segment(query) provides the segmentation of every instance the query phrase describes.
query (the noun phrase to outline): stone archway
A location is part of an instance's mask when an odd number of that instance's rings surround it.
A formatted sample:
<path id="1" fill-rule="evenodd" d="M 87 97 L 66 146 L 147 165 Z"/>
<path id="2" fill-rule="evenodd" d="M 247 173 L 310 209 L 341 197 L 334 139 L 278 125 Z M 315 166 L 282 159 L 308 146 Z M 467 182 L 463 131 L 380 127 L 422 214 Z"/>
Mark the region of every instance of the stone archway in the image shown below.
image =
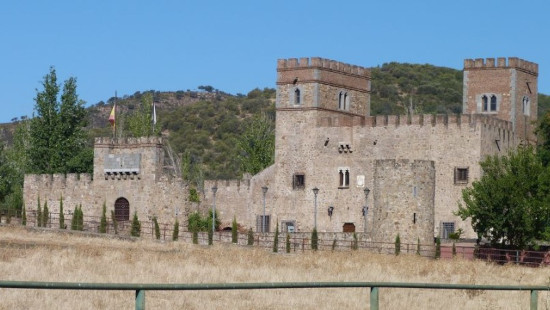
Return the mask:
<path id="1" fill-rule="evenodd" d="M 123 221 L 129 221 L 130 215 L 129 203 L 127 199 L 120 197 L 115 202 L 114 211 L 115 209 L 115 219 L 120 222 Z"/>
<path id="2" fill-rule="evenodd" d="M 353 223 L 344 223 L 343 228 L 343 232 L 355 232 L 355 224 Z"/>

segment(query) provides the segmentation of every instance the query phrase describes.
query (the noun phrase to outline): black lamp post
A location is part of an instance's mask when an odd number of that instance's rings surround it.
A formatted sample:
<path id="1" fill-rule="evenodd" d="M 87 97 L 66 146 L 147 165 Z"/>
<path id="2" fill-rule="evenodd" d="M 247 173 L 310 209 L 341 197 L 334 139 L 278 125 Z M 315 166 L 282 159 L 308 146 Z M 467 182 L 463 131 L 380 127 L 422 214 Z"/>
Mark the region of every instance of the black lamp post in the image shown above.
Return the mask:
<path id="1" fill-rule="evenodd" d="M 365 197 L 366 203 L 365 201 L 365 206 L 363 207 L 364 225 L 364 231 L 366 234 L 367 230 L 367 224 L 368 206 L 368 196 L 370 192 L 370 189 L 367 187 L 365 187 L 364 191 Z"/>

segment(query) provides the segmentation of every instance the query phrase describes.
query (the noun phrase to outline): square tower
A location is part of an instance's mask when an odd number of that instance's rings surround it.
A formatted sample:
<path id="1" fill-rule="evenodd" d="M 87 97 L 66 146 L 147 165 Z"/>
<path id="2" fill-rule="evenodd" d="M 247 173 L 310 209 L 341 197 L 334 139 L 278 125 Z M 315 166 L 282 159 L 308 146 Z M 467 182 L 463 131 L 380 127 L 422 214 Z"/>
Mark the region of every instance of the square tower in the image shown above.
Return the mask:
<path id="1" fill-rule="evenodd" d="M 497 58 L 496 63 L 494 58 L 482 59 L 465 59 L 464 64 L 464 73 L 463 114 L 483 114 L 492 116 L 496 118 L 511 122 L 516 136 L 526 143 L 535 144 L 537 139 L 534 133 L 534 127 L 537 119 L 538 69 L 537 64 L 514 57 L 508 58 Z"/>

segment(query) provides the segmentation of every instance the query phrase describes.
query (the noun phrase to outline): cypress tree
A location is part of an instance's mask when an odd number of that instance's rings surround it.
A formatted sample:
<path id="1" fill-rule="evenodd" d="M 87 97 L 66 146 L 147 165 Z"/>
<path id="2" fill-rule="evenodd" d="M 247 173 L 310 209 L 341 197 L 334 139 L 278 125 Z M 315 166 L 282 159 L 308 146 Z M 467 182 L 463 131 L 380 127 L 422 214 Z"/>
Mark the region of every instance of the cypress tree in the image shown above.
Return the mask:
<path id="1" fill-rule="evenodd" d="M 358 248 L 358 242 L 357 235 L 354 231 L 353 235 L 352 248 L 352 250 L 357 250 Z"/>
<path id="2" fill-rule="evenodd" d="M 107 226 L 106 209 L 106 203 L 104 200 L 102 211 L 102 215 L 100 221 L 99 233 L 106 233 L 107 231 Z"/>
<path id="3" fill-rule="evenodd" d="M 194 244 L 198 244 L 198 231 L 192 231 L 192 243 Z"/>
<path id="4" fill-rule="evenodd" d="M 238 243 L 238 232 L 237 230 L 238 226 L 235 215 L 232 224 L 232 243 Z"/>
<path id="5" fill-rule="evenodd" d="M 331 246 L 332 251 L 334 251 L 336 247 L 337 243 L 337 242 L 336 238 L 333 239 L 332 248 Z"/>
<path id="6" fill-rule="evenodd" d="M 247 245 L 252 246 L 254 243 L 254 236 L 252 228 L 249 228 L 247 239 L 248 239 L 247 241 Z"/>
<path id="7" fill-rule="evenodd" d="M 154 229 L 155 231 L 155 237 L 158 241 L 159 240 L 161 236 L 160 231 L 160 229 L 157 218 L 155 215 L 153 218 Z"/>
<path id="8" fill-rule="evenodd" d="M 134 214 L 131 226 L 131 236 L 138 237 L 140 236 L 141 228 L 141 224 L 139 220 L 137 215 L 137 211 L 135 211 Z"/>
<path id="9" fill-rule="evenodd" d="M 173 241 L 177 241 L 179 237 L 179 223 L 177 218 L 174 224 L 172 239 Z M 159 232 L 159 238 L 160 236 L 160 230 Z"/>
<path id="10" fill-rule="evenodd" d="M 78 222 L 77 221 L 78 226 L 78 230 L 83 231 L 84 229 L 84 222 L 83 215 L 82 206 L 80 203 L 79 207 Z"/>
<path id="11" fill-rule="evenodd" d="M 441 255 L 441 242 L 439 237 L 437 237 L 436 240 L 435 257 L 437 259 L 439 259 Z"/>
<path id="12" fill-rule="evenodd" d="M 22 217 L 21 222 L 23 226 L 26 226 L 27 222 L 26 209 L 25 204 L 23 204 L 22 209 Z"/>
<path id="13" fill-rule="evenodd" d="M 455 257 L 457 253 L 456 254 L 456 249 L 455 242 L 453 242 L 452 249 L 452 255 L 453 259 Z"/>
<path id="14" fill-rule="evenodd" d="M 416 254 L 419 255 L 420 255 L 420 240 L 418 237 L 417 242 L 417 247 Z"/>
<path id="15" fill-rule="evenodd" d="M 114 211 L 115 210 L 111 210 L 111 216 L 114 232 L 116 234 L 118 234 L 118 225 Z"/>
<path id="16" fill-rule="evenodd" d="M 59 227 L 60 229 L 64 229 L 66 228 L 64 216 L 63 203 L 63 196 L 61 195 L 60 199 L 59 216 Z"/>
<path id="17" fill-rule="evenodd" d="M 71 230 L 77 230 L 78 222 L 78 206 L 75 206 L 75 207 L 71 221 Z"/>
<path id="18" fill-rule="evenodd" d="M 318 236 L 316 228 L 314 228 L 312 232 L 311 242 L 311 246 L 312 250 L 317 251 L 318 249 Z"/>
<path id="19" fill-rule="evenodd" d="M 49 210 L 47 205 L 47 201 L 45 201 L 42 216 L 42 227 L 47 227 L 49 220 Z"/>
<path id="20" fill-rule="evenodd" d="M 276 253 L 278 252 L 278 240 L 279 234 L 278 223 L 277 221 L 276 227 L 274 239 L 273 248 L 273 252 Z"/>
<path id="21" fill-rule="evenodd" d="M 36 223 L 38 227 L 41 227 L 42 225 L 42 213 L 40 201 L 40 197 L 38 197 L 38 203 L 37 214 Z"/>
<path id="22" fill-rule="evenodd" d="M 400 253 L 400 236 L 398 233 L 395 239 L 395 254 L 397 257 Z"/>

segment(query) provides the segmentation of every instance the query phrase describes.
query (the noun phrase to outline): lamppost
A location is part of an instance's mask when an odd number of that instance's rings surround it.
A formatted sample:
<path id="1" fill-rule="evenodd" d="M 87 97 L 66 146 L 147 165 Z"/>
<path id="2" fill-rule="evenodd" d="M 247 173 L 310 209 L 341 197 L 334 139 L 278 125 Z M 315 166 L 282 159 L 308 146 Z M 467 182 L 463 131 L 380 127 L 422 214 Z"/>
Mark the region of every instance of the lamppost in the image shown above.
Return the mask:
<path id="1" fill-rule="evenodd" d="M 370 189 L 367 187 L 366 186 L 364 190 L 365 198 L 366 202 L 364 207 L 363 207 L 364 225 L 364 231 L 366 234 L 367 230 L 367 224 L 368 206 L 368 196 L 370 192 Z"/>
<path id="2" fill-rule="evenodd" d="M 265 204 L 266 197 L 266 193 L 268 189 L 267 185 L 262 187 L 263 197 L 263 210 L 262 227 L 262 233 L 265 233 L 265 227 L 266 222 L 265 224 L 266 217 L 265 212 L 265 208 L 266 202 Z"/>
<path id="3" fill-rule="evenodd" d="M 216 198 L 217 186 L 213 186 L 215 187 L 212 187 L 213 197 L 213 209 L 212 220 L 212 236 L 214 235 L 215 229 L 215 223 L 216 205 Z"/>
<path id="4" fill-rule="evenodd" d="M 314 213 L 314 229 L 317 230 L 317 195 L 319 191 L 320 190 L 316 187 L 312 189 L 312 190 L 314 194 L 314 208 L 315 206 Z"/>

